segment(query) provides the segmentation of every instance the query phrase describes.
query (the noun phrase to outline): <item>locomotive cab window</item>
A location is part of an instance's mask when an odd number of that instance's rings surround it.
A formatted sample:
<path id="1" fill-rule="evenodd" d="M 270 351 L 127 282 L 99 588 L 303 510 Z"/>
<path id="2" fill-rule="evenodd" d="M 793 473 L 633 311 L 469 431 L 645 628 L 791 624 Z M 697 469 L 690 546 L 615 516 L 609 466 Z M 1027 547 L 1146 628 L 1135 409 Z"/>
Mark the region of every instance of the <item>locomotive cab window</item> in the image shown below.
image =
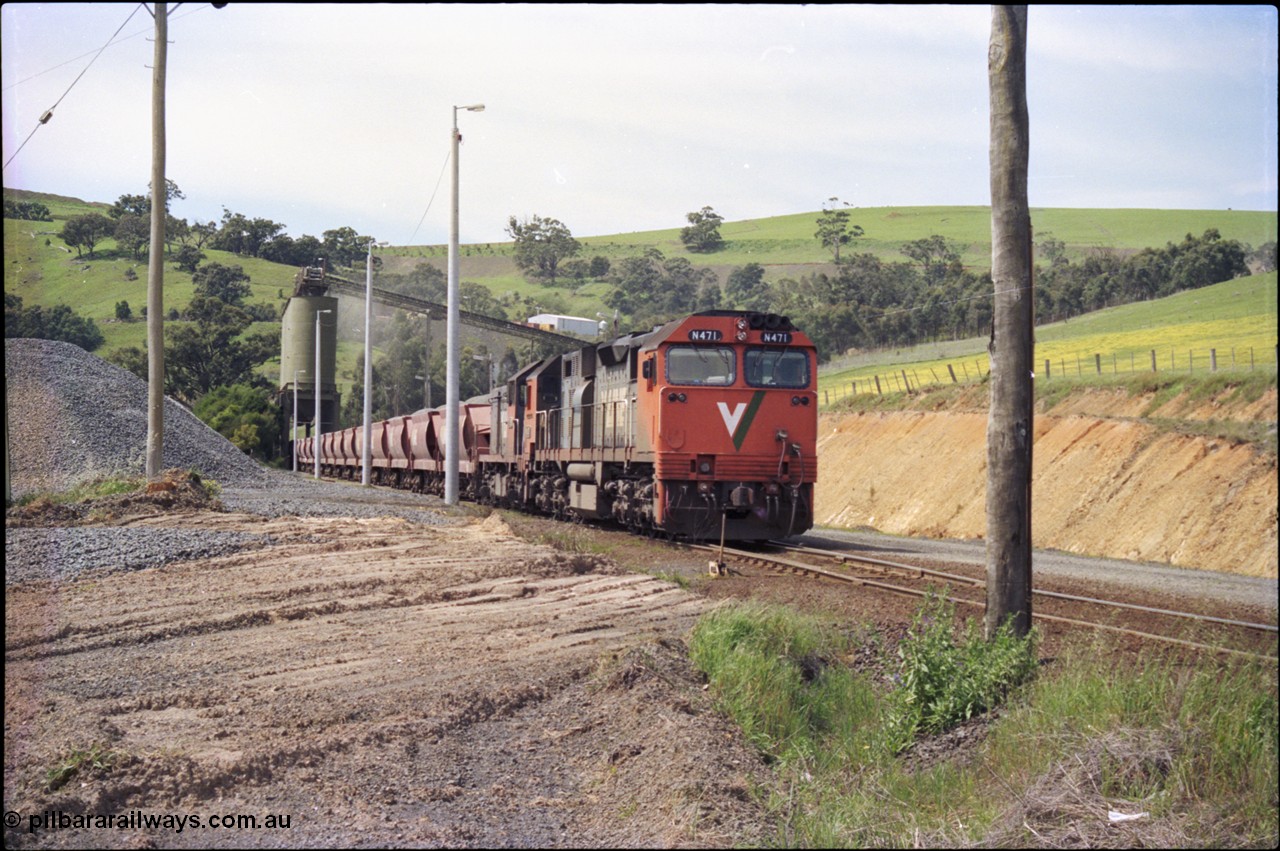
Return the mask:
<path id="1" fill-rule="evenodd" d="M 776 387 L 790 389 L 806 389 L 810 383 L 810 371 L 809 358 L 804 351 L 793 349 L 769 349 L 753 348 L 746 351 L 744 361 L 745 377 L 749 385 L 759 387 Z"/>
<path id="2" fill-rule="evenodd" d="M 693 346 L 672 346 L 666 350 L 666 375 L 668 383 L 678 385 L 729 386 L 736 380 L 736 359 L 734 349 L 727 347 Z"/>

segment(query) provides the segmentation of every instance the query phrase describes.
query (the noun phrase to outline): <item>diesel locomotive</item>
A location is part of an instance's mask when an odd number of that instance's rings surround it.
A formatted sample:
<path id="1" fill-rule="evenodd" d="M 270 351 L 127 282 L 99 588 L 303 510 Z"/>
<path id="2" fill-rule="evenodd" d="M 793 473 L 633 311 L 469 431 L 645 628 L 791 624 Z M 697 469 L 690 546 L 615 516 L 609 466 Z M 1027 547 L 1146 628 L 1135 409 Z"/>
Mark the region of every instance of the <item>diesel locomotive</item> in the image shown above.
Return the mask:
<path id="1" fill-rule="evenodd" d="M 719 309 L 690 315 L 644 333 L 634 333 L 551 357 L 521 369 L 490 394 L 460 403 L 459 495 L 481 503 L 549 514 L 563 519 L 612 520 L 634 531 L 693 540 L 760 540 L 800 534 L 812 527 L 817 435 L 816 351 L 810 339 L 784 316 Z M 430 493 L 443 493 L 445 409 L 439 407 L 371 424 L 371 477 L 374 482 Z M 313 464 L 317 450 L 324 474 L 360 479 L 363 427 L 353 428 L 298 442 L 299 463 Z"/>

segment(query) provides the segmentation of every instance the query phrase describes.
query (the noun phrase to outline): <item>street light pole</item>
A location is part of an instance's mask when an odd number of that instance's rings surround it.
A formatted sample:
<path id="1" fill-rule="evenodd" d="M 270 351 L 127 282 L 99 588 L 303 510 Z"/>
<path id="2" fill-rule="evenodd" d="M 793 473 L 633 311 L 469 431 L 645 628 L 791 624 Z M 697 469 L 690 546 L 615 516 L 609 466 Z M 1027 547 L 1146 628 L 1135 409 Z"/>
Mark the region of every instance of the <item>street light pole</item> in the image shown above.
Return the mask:
<path id="1" fill-rule="evenodd" d="M 451 153 L 452 167 L 450 237 L 448 261 L 446 376 L 445 464 L 445 504 L 457 505 L 459 485 L 459 357 L 459 161 L 458 157 L 460 137 L 457 126 L 457 111 L 461 109 L 474 112 L 484 111 L 484 104 L 475 104 L 468 106 L 453 106 L 453 124 L 451 132 Z"/>
<path id="2" fill-rule="evenodd" d="M 368 245 L 366 284 L 364 363 L 363 433 L 362 462 L 362 486 L 370 486 L 371 450 L 371 383 L 372 379 L 371 358 L 371 336 L 373 256 L 372 252 L 375 242 L 370 237 Z M 387 243 L 376 243 L 381 246 Z"/>
<path id="3" fill-rule="evenodd" d="M 296 428 L 298 417 L 298 375 L 306 373 L 306 370 L 295 370 L 293 380 L 293 409 L 291 433 L 292 459 L 292 468 L 293 472 L 297 472 Z"/>
<path id="4" fill-rule="evenodd" d="M 321 334 L 321 314 L 333 313 L 333 309 L 325 309 L 316 311 L 316 356 L 314 382 L 313 380 L 315 408 L 315 426 L 313 433 L 314 477 L 319 480 L 321 467 L 321 391 L 322 387 L 321 354 L 322 341 Z"/>

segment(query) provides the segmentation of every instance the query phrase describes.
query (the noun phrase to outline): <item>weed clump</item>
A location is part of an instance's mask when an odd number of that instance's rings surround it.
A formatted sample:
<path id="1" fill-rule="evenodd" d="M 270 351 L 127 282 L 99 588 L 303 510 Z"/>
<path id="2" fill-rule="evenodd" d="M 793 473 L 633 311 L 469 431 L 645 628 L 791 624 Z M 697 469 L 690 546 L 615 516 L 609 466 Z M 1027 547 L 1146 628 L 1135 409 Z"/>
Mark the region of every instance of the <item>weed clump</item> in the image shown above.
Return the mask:
<path id="1" fill-rule="evenodd" d="M 954 640 L 954 605 L 939 596 L 931 595 L 914 619 L 909 632 L 899 646 L 900 670 L 895 677 L 896 689 L 890 694 L 886 728 L 886 743 L 891 753 L 897 754 L 910 747 L 918 733 L 938 734 L 999 705 L 1010 690 L 1028 680 L 1037 668 L 1035 631 L 1023 640 L 1014 635 L 1009 623 L 1002 625 L 990 641 L 984 640 L 975 620 L 968 621 L 962 642 Z"/>

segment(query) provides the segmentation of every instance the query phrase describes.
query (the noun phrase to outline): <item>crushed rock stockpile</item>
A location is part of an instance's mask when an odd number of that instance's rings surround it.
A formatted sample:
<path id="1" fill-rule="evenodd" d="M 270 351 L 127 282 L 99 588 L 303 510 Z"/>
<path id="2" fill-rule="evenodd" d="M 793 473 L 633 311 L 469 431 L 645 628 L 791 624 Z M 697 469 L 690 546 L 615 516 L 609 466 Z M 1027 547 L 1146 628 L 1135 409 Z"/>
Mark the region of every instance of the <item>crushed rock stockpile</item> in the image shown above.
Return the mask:
<path id="1" fill-rule="evenodd" d="M 147 384 L 138 377 L 68 343 L 32 339 L 6 339 L 5 352 L 11 483 L 14 499 L 35 493 L 63 491 L 101 477 L 140 475 L 144 473 L 147 423 Z M 262 486 L 266 472 L 245 454 L 175 401 L 165 398 L 163 467 L 194 468 L 225 486 L 242 487 Z"/>
<path id="2" fill-rule="evenodd" d="M 1277 457 L 1248 445 L 1216 438 L 1169 433 L 1143 421 L 1067 415 L 1036 415 L 1032 530 L 1035 547 L 1273 578 L 1277 576 Z M 895 412 L 823 416 L 820 427 L 816 522 L 837 527 L 868 526 L 887 533 L 945 538 L 983 538 L 986 530 L 986 413 Z"/>

